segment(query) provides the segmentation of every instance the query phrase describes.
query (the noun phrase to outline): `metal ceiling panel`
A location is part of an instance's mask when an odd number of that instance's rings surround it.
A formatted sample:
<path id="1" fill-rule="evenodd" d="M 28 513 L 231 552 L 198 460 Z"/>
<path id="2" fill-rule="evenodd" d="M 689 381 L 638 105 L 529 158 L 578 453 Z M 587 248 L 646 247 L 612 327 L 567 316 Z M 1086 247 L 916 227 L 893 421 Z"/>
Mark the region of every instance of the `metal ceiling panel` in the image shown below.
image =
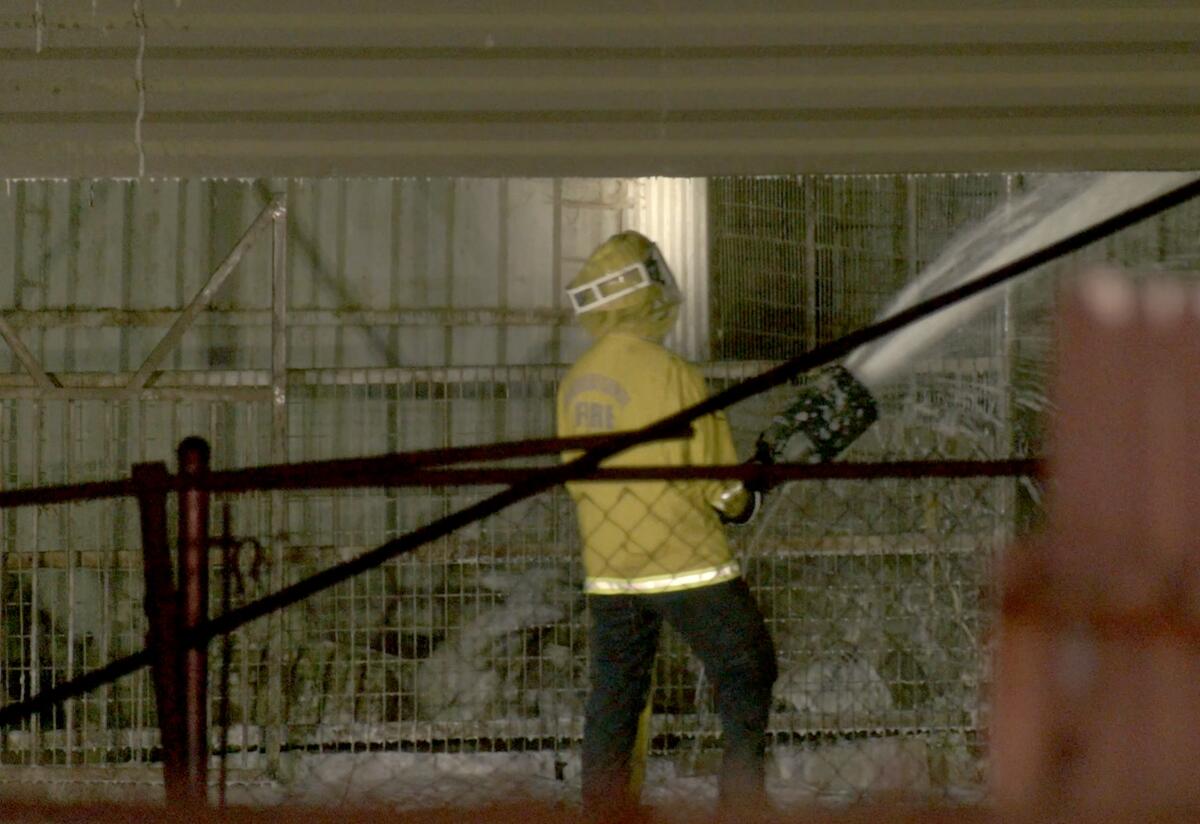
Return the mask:
<path id="1" fill-rule="evenodd" d="M 787 173 L 1200 168 L 1200 3 L 1164 0 L 1068 2 L 797 2 L 665 0 L 654 5 L 626 2 L 347 2 L 252 0 L 12 0 L 0 9 L 0 177 L 218 176 L 701 176 Z"/>

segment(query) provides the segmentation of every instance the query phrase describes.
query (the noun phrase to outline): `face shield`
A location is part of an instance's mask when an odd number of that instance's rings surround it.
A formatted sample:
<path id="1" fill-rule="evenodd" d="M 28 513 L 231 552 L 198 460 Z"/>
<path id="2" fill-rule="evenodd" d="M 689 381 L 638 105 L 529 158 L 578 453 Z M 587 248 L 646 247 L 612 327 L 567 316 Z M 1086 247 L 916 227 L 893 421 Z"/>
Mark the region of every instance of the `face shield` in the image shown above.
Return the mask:
<path id="1" fill-rule="evenodd" d="M 647 258 L 612 271 L 584 285 L 568 288 L 567 291 L 576 315 L 597 310 L 625 296 L 653 285 L 661 286 L 663 300 L 669 304 L 678 304 L 682 299 L 672 273 L 662 257 L 657 247 L 652 245 Z"/>

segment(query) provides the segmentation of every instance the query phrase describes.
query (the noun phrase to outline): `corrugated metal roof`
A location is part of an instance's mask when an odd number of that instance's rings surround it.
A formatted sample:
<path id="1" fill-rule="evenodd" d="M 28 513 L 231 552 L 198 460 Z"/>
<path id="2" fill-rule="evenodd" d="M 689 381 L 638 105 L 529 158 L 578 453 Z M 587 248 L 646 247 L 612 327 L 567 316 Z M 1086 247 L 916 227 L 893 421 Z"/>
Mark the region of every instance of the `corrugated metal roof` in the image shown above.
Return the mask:
<path id="1" fill-rule="evenodd" d="M 1200 4 L 1160 0 L 1069 2 L 820 2 L 788 3 L 663 0 L 654 4 L 622 2 L 403 2 L 279 0 L 11 0 L 0 9 L 0 176 L 322 176 L 326 175 L 687 176 L 751 173 L 1157 168 L 1200 167 Z"/>

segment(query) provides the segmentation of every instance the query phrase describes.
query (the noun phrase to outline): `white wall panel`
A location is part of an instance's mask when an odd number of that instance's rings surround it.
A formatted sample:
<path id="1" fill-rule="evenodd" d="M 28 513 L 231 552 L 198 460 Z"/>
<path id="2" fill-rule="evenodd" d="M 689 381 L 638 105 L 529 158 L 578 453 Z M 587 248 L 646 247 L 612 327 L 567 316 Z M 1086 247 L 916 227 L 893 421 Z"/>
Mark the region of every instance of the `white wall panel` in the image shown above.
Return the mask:
<path id="1" fill-rule="evenodd" d="M 678 281 L 684 301 L 680 314 L 680 320 L 668 338 L 668 345 L 693 360 L 707 360 L 708 300 L 708 240 L 706 183 L 704 179 L 674 178 L 652 178 L 637 181 L 628 219 L 630 227 L 641 231 L 657 243 Z"/>
<path id="2" fill-rule="evenodd" d="M 703 244 L 703 235 L 673 225 L 681 219 L 703 222 L 698 184 L 663 180 L 652 185 L 621 179 L 529 179 L 330 178 L 285 180 L 27 180 L 11 182 L 0 195 L 6 251 L 0 262 L 0 296 L 7 319 L 46 368 L 54 372 L 134 372 L 246 232 L 274 192 L 288 197 L 289 367 L 296 368 L 485 365 L 565 362 L 585 344 L 566 307 L 564 287 L 594 246 L 632 220 L 651 221 L 672 255 L 685 244 Z M 261 234 L 162 366 L 167 370 L 269 369 L 270 236 Z M 703 299 L 698 287 L 689 289 L 689 298 Z"/>

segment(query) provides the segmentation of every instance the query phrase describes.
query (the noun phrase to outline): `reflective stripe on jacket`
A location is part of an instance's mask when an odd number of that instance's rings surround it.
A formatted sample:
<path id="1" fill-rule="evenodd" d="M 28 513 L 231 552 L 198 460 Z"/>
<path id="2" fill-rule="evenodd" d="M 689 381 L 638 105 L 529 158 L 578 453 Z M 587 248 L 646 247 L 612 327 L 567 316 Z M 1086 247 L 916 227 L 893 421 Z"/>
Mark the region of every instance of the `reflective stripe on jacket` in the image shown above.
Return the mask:
<path id="1" fill-rule="evenodd" d="M 596 594 L 663 592 L 702 586 L 736 578 L 739 574 L 715 508 L 724 486 L 716 480 L 689 481 L 573 482 L 567 487 L 576 504 L 584 549 L 585 591 Z M 708 397 L 703 377 L 696 368 L 658 344 L 618 330 L 601 337 L 567 373 L 558 391 L 556 424 L 561 437 L 640 428 Z M 606 459 L 604 466 L 673 466 L 734 464 L 737 458 L 726 417 L 718 412 L 693 422 L 693 437 L 644 444 Z"/>

